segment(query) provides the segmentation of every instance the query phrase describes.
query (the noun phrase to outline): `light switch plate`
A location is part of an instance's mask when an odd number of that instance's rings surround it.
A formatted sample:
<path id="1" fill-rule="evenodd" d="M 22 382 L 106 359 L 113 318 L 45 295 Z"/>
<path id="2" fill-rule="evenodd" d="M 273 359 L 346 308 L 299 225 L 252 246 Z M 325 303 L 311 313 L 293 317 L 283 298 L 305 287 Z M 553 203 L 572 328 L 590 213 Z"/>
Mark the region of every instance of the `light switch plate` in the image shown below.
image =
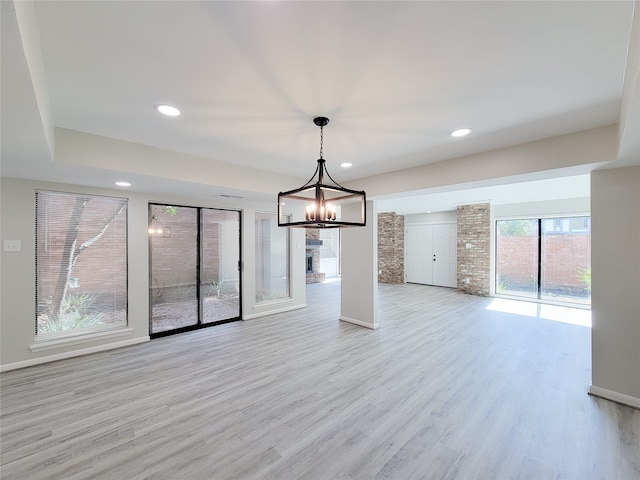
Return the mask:
<path id="1" fill-rule="evenodd" d="M 4 251 L 9 252 L 14 252 L 21 251 L 21 240 L 4 240 Z"/>

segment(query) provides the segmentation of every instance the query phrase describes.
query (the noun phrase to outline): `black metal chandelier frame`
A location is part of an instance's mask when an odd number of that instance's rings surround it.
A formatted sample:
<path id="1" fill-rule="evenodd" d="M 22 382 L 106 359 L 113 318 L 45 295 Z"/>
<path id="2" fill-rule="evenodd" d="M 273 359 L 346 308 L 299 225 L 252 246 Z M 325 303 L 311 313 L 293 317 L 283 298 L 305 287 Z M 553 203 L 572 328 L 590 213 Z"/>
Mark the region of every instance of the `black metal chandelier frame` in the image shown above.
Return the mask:
<path id="1" fill-rule="evenodd" d="M 312 121 L 321 128 L 320 141 L 320 157 L 317 161 L 317 167 L 309 181 L 299 188 L 278 194 L 278 226 L 308 228 L 326 228 L 359 227 L 366 226 L 366 192 L 345 188 L 334 180 L 326 169 L 326 163 L 323 157 L 323 129 L 329 122 L 328 117 L 317 117 Z M 337 218 L 336 204 L 359 200 L 360 206 L 360 221 L 345 221 Z M 306 202 L 305 220 L 297 220 L 287 221 L 283 209 L 287 199 Z M 331 183 L 325 183 L 325 176 L 329 179 Z"/>

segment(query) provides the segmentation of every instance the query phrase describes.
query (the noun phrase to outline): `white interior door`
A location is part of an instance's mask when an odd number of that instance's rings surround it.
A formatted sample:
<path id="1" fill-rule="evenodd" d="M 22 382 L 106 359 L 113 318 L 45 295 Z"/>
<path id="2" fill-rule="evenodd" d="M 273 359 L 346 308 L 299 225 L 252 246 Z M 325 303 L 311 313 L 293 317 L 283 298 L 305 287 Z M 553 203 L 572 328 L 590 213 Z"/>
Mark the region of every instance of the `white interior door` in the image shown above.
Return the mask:
<path id="1" fill-rule="evenodd" d="M 436 225 L 408 225 L 406 230 L 405 253 L 405 282 L 440 286 L 457 287 L 457 248 L 456 243 L 457 229 L 456 224 L 438 224 Z"/>
<path id="2" fill-rule="evenodd" d="M 433 225 L 433 285 L 452 287 L 457 287 L 457 226 L 454 224 Z"/>
<path id="3" fill-rule="evenodd" d="M 432 225 L 407 225 L 406 238 L 405 263 L 406 281 L 410 283 L 432 284 L 433 278 L 433 261 L 432 257 L 433 243 Z"/>

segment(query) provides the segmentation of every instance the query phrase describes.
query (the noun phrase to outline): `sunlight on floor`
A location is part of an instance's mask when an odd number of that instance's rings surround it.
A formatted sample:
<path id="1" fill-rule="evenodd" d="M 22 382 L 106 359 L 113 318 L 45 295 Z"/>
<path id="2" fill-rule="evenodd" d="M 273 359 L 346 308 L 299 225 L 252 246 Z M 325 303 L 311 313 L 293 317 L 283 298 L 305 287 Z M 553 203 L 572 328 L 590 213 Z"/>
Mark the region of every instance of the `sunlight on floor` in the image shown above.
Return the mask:
<path id="1" fill-rule="evenodd" d="M 489 310 L 519 315 L 572 324 L 587 327 L 591 327 L 591 311 L 583 309 L 543 304 L 496 298 L 492 300 L 486 310 Z"/>
<path id="2" fill-rule="evenodd" d="M 340 281 L 341 277 L 328 277 L 330 278 L 325 278 L 322 283 L 328 283 Z"/>

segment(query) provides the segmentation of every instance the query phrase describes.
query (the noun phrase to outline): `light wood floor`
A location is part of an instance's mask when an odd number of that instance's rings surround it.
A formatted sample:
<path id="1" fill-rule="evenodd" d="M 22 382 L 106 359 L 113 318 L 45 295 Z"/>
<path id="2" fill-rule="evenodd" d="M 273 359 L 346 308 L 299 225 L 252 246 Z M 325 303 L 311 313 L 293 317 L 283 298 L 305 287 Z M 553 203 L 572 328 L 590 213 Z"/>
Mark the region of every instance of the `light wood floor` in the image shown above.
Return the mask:
<path id="1" fill-rule="evenodd" d="M 590 380 L 590 330 L 586 327 L 489 310 L 491 299 L 462 295 L 450 289 L 412 285 L 380 285 L 380 330 L 373 331 L 338 321 L 339 283 L 309 285 L 308 309 L 157 339 L 145 344 L 5 373 L 1 377 L 1 479 L 168 479 L 172 480 L 247 479 L 545 479 L 582 479 L 633 480 L 640 478 L 640 411 L 586 395 Z"/>

